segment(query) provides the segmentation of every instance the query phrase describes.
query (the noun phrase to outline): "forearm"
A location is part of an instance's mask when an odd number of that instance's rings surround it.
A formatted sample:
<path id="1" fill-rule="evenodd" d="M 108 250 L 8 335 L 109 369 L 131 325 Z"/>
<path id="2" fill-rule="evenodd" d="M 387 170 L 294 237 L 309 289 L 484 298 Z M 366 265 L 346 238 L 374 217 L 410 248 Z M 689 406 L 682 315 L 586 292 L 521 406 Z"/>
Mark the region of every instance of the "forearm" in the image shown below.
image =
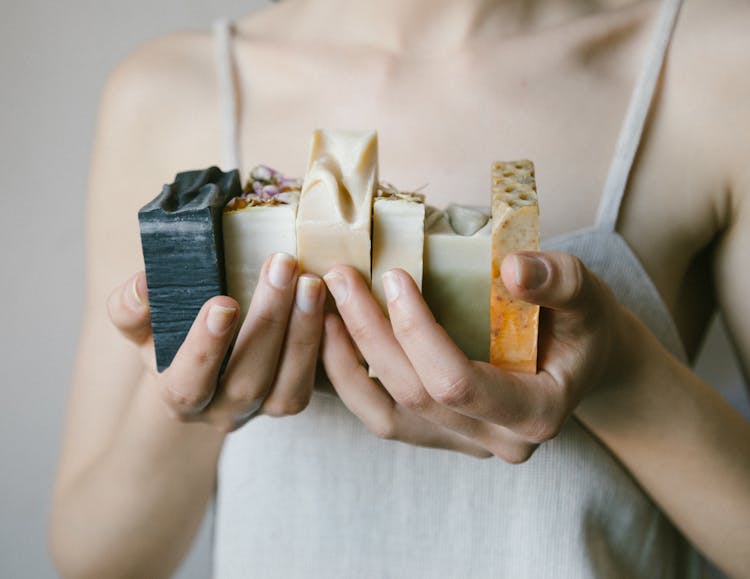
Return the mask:
<path id="1" fill-rule="evenodd" d="M 168 417 L 152 378 L 144 377 L 138 386 L 131 405 L 107 449 L 87 468 L 56 493 L 51 529 L 53 553 L 59 569 L 65 577 L 150 577 L 169 576 L 186 552 L 199 526 L 215 486 L 216 464 L 224 436 L 204 424 L 183 424 Z"/>
<path id="2" fill-rule="evenodd" d="M 593 393 L 582 403 L 576 413 L 579 419 L 617 456 L 670 518 L 700 550 L 733 577 L 750 577 L 750 425 L 713 390 L 686 367 L 670 356 L 654 340 L 641 346 L 636 371 L 620 382 L 616 381 Z"/>

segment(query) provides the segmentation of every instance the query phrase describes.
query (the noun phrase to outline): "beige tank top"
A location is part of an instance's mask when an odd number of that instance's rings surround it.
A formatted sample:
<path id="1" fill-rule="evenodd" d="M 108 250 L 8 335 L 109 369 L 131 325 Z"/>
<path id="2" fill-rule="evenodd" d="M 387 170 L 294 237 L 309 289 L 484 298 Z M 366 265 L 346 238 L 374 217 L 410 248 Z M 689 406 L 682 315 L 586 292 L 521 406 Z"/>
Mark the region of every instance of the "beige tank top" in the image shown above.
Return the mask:
<path id="1" fill-rule="evenodd" d="M 519 578 L 690 578 L 699 576 L 700 561 L 693 550 L 617 460 L 573 418 L 557 438 L 541 446 L 529 462 L 515 467 L 498 460 L 482 461 L 450 452 L 415 447 L 374 438 L 337 398 L 317 393 L 305 413 L 286 419 L 257 418 L 228 438 L 220 460 L 214 539 L 214 570 L 216 579 L 263 578 Z M 666 0 L 662 4 L 644 66 L 634 89 L 605 186 L 596 225 L 546 241 L 545 247 L 575 254 L 610 285 L 619 299 L 642 319 L 671 352 L 685 361 L 685 354 L 677 330 L 660 295 L 632 250 L 615 230 L 619 209 L 681 2 Z M 232 57 L 230 23 L 220 22 L 216 30 L 227 169 L 239 166 L 238 93 Z"/>

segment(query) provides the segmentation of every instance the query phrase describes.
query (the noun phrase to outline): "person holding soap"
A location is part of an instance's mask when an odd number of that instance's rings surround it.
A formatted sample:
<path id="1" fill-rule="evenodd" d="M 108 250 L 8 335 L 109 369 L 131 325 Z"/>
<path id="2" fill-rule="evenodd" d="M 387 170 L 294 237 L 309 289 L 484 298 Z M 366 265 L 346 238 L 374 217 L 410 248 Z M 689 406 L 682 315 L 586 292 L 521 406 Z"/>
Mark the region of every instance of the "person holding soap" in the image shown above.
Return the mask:
<path id="1" fill-rule="evenodd" d="M 689 369 L 714 310 L 722 310 L 743 368 L 750 368 L 750 274 L 745 253 L 750 245 L 750 106 L 749 54 L 749 6 L 732 0 L 662 0 L 536 1 L 476 0 L 285 0 L 216 31 L 166 36 L 137 51 L 114 72 L 103 95 L 89 197 L 87 305 L 52 515 L 51 542 L 56 563 L 63 577 L 168 577 L 183 558 L 210 502 L 216 496 L 214 577 L 697 577 L 702 554 L 731 577 L 750 577 L 750 425 Z M 266 163 L 290 175 L 302 173 L 309 133 L 320 127 L 378 128 L 381 175 L 409 189 L 429 181 L 430 204 L 486 205 L 492 161 L 526 157 L 536 162 L 545 251 L 510 255 L 502 265 L 503 280 L 514 296 L 543 306 L 538 374 L 510 374 L 466 357 L 435 323 L 411 280 L 398 270 L 384 274 L 389 322 L 356 272 L 342 263 L 324 276 L 339 312 L 323 314 L 324 281 L 299 272 L 293 257 L 270 256 L 225 374 L 217 383 L 218 369 L 236 326 L 237 303 L 222 295 L 207 301 L 170 369 L 155 372 L 135 213 L 177 171 L 214 164 L 224 143 L 229 164 Z M 312 389 L 317 355 L 338 396 Z M 223 111 L 224 133 L 217 129 L 217 111 Z M 207 80 L 223 70 L 218 88 Z M 380 379 L 369 379 L 364 360 Z"/>

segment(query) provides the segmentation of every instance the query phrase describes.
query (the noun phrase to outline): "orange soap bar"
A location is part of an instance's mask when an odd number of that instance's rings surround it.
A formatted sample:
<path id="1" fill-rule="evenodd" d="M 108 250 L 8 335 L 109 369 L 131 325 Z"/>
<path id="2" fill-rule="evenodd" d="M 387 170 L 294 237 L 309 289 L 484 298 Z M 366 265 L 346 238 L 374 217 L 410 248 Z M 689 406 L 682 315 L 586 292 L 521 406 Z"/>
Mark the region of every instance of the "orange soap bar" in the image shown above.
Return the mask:
<path id="1" fill-rule="evenodd" d="M 500 270 L 503 259 L 511 252 L 528 250 L 539 251 L 539 211 L 533 162 L 526 160 L 510 162 L 495 162 L 492 168 L 492 256 L 490 322 L 490 363 L 504 370 L 517 372 L 536 373 L 537 365 L 539 306 L 512 298 L 503 283 Z"/>

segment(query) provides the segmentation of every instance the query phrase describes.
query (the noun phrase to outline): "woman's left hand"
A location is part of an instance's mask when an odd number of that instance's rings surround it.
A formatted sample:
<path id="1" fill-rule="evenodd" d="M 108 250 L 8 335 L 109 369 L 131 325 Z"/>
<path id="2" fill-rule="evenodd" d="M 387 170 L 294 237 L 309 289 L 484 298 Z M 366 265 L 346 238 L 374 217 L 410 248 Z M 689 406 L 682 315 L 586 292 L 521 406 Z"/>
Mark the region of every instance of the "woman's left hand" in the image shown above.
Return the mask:
<path id="1" fill-rule="evenodd" d="M 514 297 L 543 307 L 540 320 L 539 371 L 536 375 L 505 372 L 485 362 L 469 360 L 434 318 L 412 278 L 402 270 L 392 270 L 383 277 L 388 303 L 390 322 L 372 296 L 367 285 L 353 268 L 337 265 L 324 278 L 342 316 L 327 313 L 322 355 L 326 372 L 342 401 L 376 436 L 429 447 L 445 448 L 483 457 L 495 455 L 512 464 L 527 461 L 539 444 L 556 436 L 585 393 L 605 382 L 623 378 L 638 358 L 636 333 L 644 328 L 616 300 L 607 286 L 572 255 L 552 252 L 524 252 L 507 256 L 502 265 L 503 282 Z M 356 348 L 377 374 L 381 383 L 369 377 Z"/>

